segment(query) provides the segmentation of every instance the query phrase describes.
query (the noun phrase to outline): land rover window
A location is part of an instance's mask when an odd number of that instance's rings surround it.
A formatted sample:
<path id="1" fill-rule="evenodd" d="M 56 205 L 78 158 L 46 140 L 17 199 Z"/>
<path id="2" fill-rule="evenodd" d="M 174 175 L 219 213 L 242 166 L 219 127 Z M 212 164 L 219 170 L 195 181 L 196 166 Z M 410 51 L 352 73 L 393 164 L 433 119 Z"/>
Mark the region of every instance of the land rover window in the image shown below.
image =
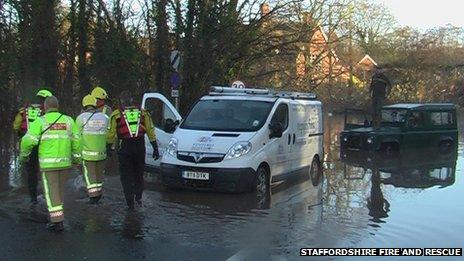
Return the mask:
<path id="1" fill-rule="evenodd" d="M 287 104 L 280 104 L 276 110 L 271 120 L 271 124 L 276 123 L 281 123 L 284 131 L 285 130 L 286 130 L 288 126 L 289 119 L 288 106 Z"/>
<path id="2" fill-rule="evenodd" d="M 259 130 L 264 124 L 274 103 L 265 101 L 235 100 L 229 100 L 223 99 L 211 100 L 200 100 L 194 107 L 185 119 L 180 127 L 184 129 L 200 130 L 223 131 L 251 132 Z"/>
<path id="3" fill-rule="evenodd" d="M 408 119 L 408 126 L 412 128 L 418 128 L 423 126 L 424 124 L 424 120 L 423 113 L 421 112 L 413 112 L 409 114 Z"/>
<path id="4" fill-rule="evenodd" d="M 430 115 L 432 124 L 435 125 L 449 125 L 453 124 L 453 114 L 450 112 L 432 112 Z"/>
<path id="5" fill-rule="evenodd" d="M 406 118 L 407 110 L 403 109 L 385 109 L 381 111 L 381 118 L 382 122 L 389 123 L 402 123 L 406 121 Z"/>

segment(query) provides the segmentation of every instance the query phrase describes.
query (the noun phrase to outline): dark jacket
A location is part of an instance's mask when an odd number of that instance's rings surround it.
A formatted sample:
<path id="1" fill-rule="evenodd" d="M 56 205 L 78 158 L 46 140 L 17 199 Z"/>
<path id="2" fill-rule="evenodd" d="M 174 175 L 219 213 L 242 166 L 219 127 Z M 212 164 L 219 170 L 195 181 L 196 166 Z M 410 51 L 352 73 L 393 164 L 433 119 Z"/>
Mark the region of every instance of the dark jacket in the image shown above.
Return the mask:
<path id="1" fill-rule="evenodd" d="M 378 72 L 373 75 L 371 80 L 370 91 L 372 95 L 373 98 L 386 98 L 386 97 L 390 91 L 391 86 L 391 82 L 382 72 Z"/>

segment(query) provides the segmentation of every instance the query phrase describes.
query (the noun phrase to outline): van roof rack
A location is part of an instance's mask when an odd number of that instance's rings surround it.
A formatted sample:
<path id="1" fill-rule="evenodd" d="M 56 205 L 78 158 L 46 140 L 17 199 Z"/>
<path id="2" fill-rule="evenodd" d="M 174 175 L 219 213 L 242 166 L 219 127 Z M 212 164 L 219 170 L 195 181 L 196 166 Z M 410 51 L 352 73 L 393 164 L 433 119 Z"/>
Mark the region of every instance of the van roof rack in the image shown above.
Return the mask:
<path id="1" fill-rule="evenodd" d="M 218 86 L 211 86 L 209 95 L 215 95 L 219 96 L 224 95 L 250 95 L 268 97 L 282 98 L 299 99 L 315 100 L 317 97 L 315 94 L 311 93 L 280 91 L 266 89 L 252 88 L 237 88 Z"/>

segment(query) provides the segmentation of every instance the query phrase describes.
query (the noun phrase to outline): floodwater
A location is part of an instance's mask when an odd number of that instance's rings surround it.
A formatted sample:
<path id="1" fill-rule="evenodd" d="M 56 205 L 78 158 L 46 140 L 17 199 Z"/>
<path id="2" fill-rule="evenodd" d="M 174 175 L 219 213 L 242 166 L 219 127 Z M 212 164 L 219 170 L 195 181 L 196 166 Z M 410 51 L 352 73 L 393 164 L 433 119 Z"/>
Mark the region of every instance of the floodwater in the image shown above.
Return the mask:
<path id="1" fill-rule="evenodd" d="M 1 259 L 92 260 L 110 259 L 115 260 L 165 259 L 210 260 L 298 260 L 300 247 L 464 247 L 464 213 L 464 185 L 461 177 L 464 167 L 464 140 L 461 116 L 460 139 L 457 154 L 451 153 L 442 155 L 437 152 L 412 152 L 405 155 L 386 157 L 382 155 L 367 156 L 354 153 L 340 152 L 337 137 L 344 123 L 337 118 L 329 116 L 325 122 L 325 149 L 324 178 L 321 184 L 315 186 L 305 177 L 297 177 L 272 187 L 272 191 L 265 195 L 258 196 L 253 193 L 239 194 L 227 194 L 187 191 L 167 190 L 160 185 L 156 175 L 148 173 L 143 207 L 134 212 L 126 211 L 120 183 L 116 171 L 108 173 L 105 183 L 105 195 L 100 206 L 87 206 L 82 178 L 76 174 L 68 180 L 65 202 L 66 231 L 58 235 L 45 230 L 46 216 L 43 196 L 38 207 L 30 208 L 27 192 L 14 160 L 2 166 L 3 171 L 0 177 L 0 247 Z"/>

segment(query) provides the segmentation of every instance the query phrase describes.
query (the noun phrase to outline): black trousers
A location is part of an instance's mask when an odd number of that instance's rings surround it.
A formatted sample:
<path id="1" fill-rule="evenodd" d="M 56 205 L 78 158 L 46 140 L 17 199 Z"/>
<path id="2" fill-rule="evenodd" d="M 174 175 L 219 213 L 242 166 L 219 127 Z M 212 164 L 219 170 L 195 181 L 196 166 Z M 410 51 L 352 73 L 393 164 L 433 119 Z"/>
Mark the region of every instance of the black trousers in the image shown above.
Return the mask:
<path id="1" fill-rule="evenodd" d="M 38 146 L 35 146 L 31 152 L 29 160 L 25 165 L 25 169 L 27 177 L 28 188 L 31 199 L 31 201 L 36 201 L 37 199 L 37 191 L 38 183 L 39 169 L 38 150 Z"/>
<path id="2" fill-rule="evenodd" d="M 372 100 L 372 107 L 373 123 L 374 127 L 378 127 L 380 126 L 381 116 L 381 110 L 384 103 L 385 98 L 383 97 L 373 97 Z"/>
<path id="3" fill-rule="evenodd" d="M 118 152 L 120 173 L 120 177 L 126 202 L 129 207 L 134 205 L 134 200 L 141 200 L 144 187 L 144 176 L 143 178 L 145 162 L 145 145 L 143 136 L 138 138 L 123 139 L 120 148 Z"/>

